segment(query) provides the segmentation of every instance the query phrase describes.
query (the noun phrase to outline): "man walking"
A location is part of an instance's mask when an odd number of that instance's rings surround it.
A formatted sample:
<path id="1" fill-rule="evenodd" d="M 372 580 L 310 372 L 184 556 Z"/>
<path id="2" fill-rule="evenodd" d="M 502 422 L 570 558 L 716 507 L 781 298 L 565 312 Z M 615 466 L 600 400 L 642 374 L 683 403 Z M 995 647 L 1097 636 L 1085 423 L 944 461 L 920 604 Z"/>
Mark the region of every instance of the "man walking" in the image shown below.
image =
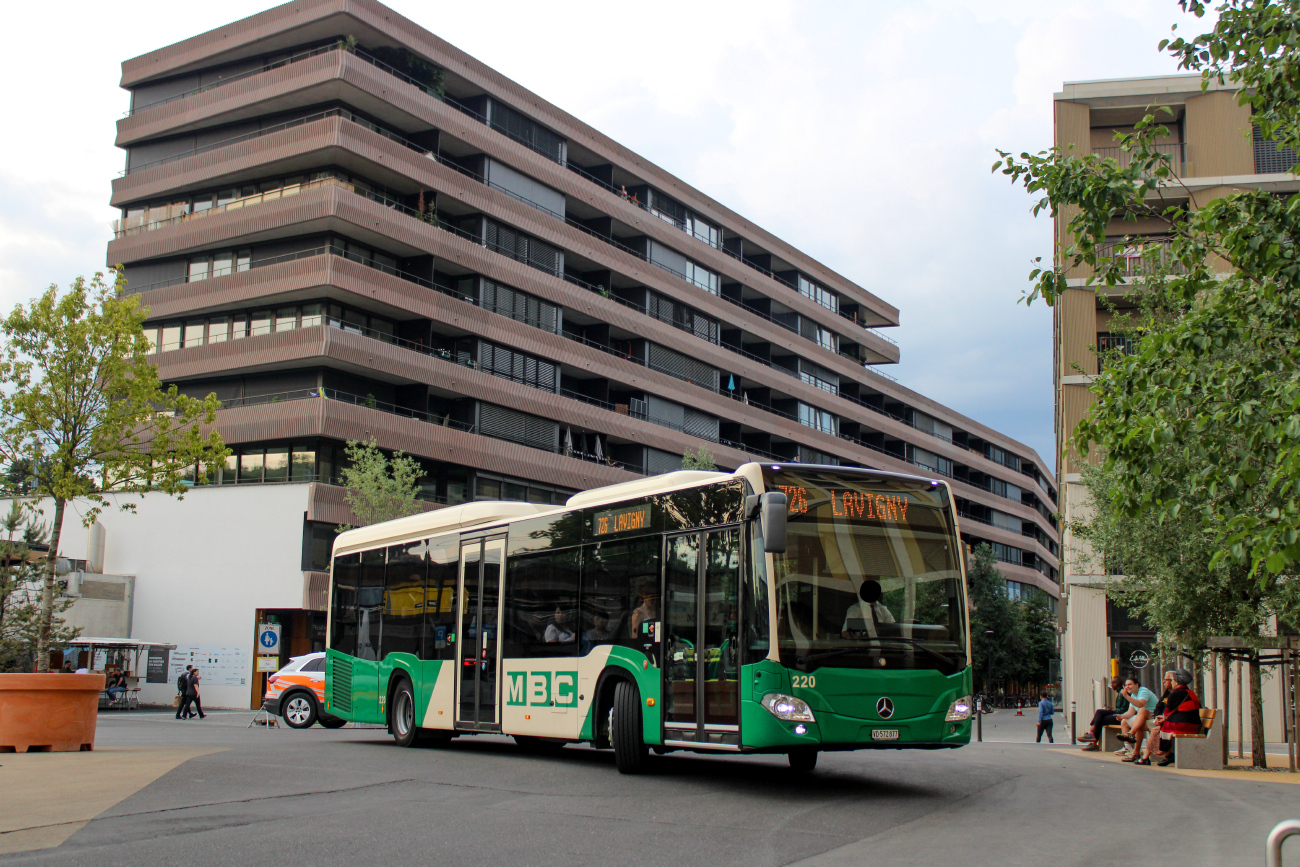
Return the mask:
<path id="1" fill-rule="evenodd" d="M 191 702 L 191 718 L 194 714 L 197 709 L 197 715 L 201 720 L 207 716 L 202 710 L 199 686 L 201 675 L 198 667 L 193 667 L 190 673 L 190 687 L 192 691 Z"/>
<path id="2" fill-rule="evenodd" d="M 1048 696 L 1048 692 L 1044 691 L 1040 694 L 1040 701 L 1038 705 L 1038 719 L 1036 743 L 1041 743 L 1042 735 L 1046 734 L 1050 743 L 1054 744 L 1053 733 L 1055 706 Z"/>
<path id="3" fill-rule="evenodd" d="M 187 665 L 185 671 L 178 678 L 176 683 L 179 696 L 178 708 L 175 717 L 179 720 L 188 718 L 191 714 L 190 707 L 193 695 L 190 691 L 190 676 L 193 666 Z"/>

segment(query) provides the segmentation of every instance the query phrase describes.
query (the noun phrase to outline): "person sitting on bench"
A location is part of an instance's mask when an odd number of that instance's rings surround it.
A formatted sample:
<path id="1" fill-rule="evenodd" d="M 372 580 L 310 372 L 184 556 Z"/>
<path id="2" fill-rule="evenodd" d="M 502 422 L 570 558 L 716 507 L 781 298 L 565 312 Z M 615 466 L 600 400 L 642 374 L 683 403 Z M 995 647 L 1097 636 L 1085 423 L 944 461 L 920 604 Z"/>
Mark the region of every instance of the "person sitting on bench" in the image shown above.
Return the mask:
<path id="1" fill-rule="evenodd" d="M 1121 732 L 1118 736 L 1119 740 L 1128 744 L 1137 744 L 1139 738 L 1144 737 L 1146 732 L 1146 723 L 1151 716 L 1157 701 L 1155 694 L 1148 688 L 1140 685 L 1134 674 L 1125 681 L 1124 694 L 1129 703 L 1129 710 L 1120 716 Z M 1166 673 L 1166 682 L 1170 685 L 1169 676 Z"/>
<path id="2" fill-rule="evenodd" d="M 1129 703 L 1123 692 L 1124 680 L 1118 676 L 1114 676 L 1110 682 L 1110 688 L 1118 693 L 1114 708 L 1101 708 L 1096 711 L 1091 723 L 1089 732 L 1085 732 L 1081 739 L 1088 742 L 1082 749 L 1086 751 L 1099 751 L 1101 742 L 1103 727 L 1121 724 L 1120 715 L 1127 713 L 1129 707 Z"/>
<path id="3" fill-rule="evenodd" d="M 1202 726 L 1200 715 L 1201 704 L 1199 698 L 1191 688 L 1192 674 L 1184 669 L 1179 669 L 1170 673 L 1175 686 L 1162 702 L 1161 713 L 1153 720 L 1156 724 L 1148 738 L 1141 757 L 1133 764 L 1150 765 L 1152 756 L 1159 756 L 1158 766 L 1165 766 L 1173 762 L 1172 744 L 1173 734 L 1200 734 Z"/>
<path id="4" fill-rule="evenodd" d="M 109 676 L 106 689 L 110 701 L 116 701 L 127 692 L 127 684 L 125 675 L 119 670 L 115 670 Z"/>

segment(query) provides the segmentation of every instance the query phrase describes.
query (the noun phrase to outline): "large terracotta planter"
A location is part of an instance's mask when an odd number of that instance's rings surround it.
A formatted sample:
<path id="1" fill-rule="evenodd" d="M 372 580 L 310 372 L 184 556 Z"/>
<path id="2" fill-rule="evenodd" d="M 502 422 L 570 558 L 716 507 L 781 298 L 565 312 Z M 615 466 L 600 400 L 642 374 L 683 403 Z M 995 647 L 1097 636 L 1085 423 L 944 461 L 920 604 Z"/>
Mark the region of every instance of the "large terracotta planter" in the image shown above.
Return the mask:
<path id="1" fill-rule="evenodd" d="M 0 674 L 0 752 L 57 751 L 76 751 L 93 750 L 96 728 L 99 693 L 105 688 L 106 678 L 101 674 Z"/>

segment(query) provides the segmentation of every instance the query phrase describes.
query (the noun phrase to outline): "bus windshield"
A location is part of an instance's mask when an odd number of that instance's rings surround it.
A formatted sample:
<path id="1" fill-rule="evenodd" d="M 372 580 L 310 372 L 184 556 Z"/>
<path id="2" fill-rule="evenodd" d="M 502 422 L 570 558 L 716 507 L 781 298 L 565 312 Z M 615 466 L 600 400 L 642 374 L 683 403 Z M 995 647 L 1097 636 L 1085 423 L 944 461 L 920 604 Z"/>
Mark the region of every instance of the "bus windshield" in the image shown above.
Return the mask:
<path id="1" fill-rule="evenodd" d="M 966 668 L 965 603 L 956 537 L 946 487 L 929 482 L 822 468 L 803 470 L 787 466 L 780 471 L 766 471 L 768 490 L 783 490 L 788 496 L 787 551 L 775 556 L 774 591 L 777 602 L 777 632 L 779 652 L 783 665 L 806 671 L 824 666 L 881 669 L 936 669 L 948 675 Z"/>

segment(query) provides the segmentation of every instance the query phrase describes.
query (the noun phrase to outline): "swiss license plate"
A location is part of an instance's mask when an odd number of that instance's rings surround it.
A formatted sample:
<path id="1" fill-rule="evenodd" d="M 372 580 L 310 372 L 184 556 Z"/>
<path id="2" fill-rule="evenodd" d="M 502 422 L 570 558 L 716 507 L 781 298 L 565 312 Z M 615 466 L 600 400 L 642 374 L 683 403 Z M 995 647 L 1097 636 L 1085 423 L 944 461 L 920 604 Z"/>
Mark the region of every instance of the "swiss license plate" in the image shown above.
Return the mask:
<path id="1" fill-rule="evenodd" d="M 897 729 L 872 729 L 871 734 L 873 740 L 898 740 L 900 731 Z"/>

